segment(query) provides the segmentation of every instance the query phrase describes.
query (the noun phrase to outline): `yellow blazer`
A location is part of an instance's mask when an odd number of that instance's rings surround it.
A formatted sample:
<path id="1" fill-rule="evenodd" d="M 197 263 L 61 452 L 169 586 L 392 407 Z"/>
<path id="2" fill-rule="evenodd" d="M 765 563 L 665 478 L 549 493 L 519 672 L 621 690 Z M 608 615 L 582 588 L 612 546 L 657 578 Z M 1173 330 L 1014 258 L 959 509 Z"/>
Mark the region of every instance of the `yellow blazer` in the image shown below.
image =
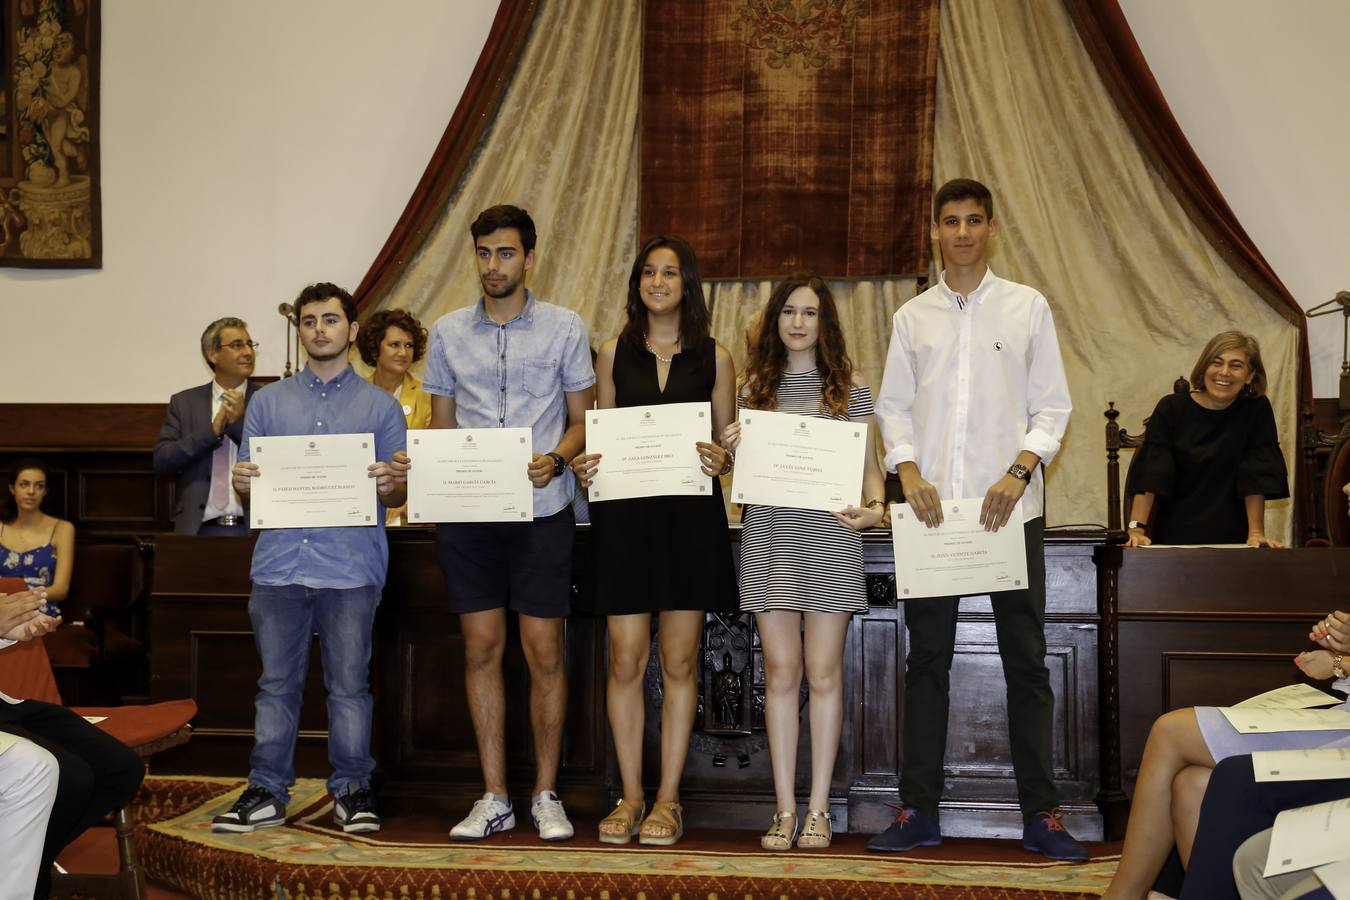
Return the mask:
<path id="1" fill-rule="evenodd" d="M 423 391 L 421 383 L 409 373 L 405 374 L 398 401 L 403 409 L 407 428 L 412 429 L 424 429 L 430 427 L 432 416 L 431 396 Z M 374 384 L 374 371 L 367 379 Z"/>

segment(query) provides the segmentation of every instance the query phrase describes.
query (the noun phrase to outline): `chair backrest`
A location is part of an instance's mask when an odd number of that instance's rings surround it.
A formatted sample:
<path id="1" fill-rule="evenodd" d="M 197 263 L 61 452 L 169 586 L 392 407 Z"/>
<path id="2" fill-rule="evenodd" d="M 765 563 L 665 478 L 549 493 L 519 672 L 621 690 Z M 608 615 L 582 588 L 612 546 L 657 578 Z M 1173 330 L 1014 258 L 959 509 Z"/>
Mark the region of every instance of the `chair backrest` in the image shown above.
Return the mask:
<path id="1" fill-rule="evenodd" d="M 1322 503 L 1325 520 L 1325 532 L 1333 546 L 1350 546 L 1350 516 L 1347 512 L 1346 498 L 1342 491 L 1343 486 L 1350 481 L 1350 436 L 1340 438 L 1332 448 L 1324 477 Z"/>
<path id="2" fill-rule="evenodd" d="M 1137 453 L 1131 455 L 1125 474 L 1124 489 L 1122 494 L 1119 467 L 1119 451 L 1123 449 L 1136 449 L 1144 444 L 1148 422 L 1147 417 L 1143 420 L 1140 432 L 1133 436 L 1115 422 L 1120 415 L 1112 400 L 1104 414 L 1107 419 L 1105 444 L 1107 452 L 1108 506 L 1107 526 L 1110 531 L 1120 531 L 1129 517 L 1135 493 L 1131 476 Z M 1190 389 L 1189 381 L 1180 375 L 1171 386 L 1174 394 L 1187 394 Z M 1156 504 L 1150 512 L 1149 522 L 1156 516 Z"/>
<path id="3" fill-rule="evenodd" d="M 142 592 L 144 579 L 141 552 L 137 545 L 129 543 L 80 543 L 76 549 L 76 562 L 72 571 L 71 584 L 66 601 L 62 605 L 64 618 L 69 622 L 82 621 L 89 610 L 111 611 L 124 609 L 133 605 Z"/>
<path id="4" fill-rule="evenodd" d="M 37 700 L 60 705 L 62 701 L 52 671 L 45 647 L 41 640 L 28 640 L 0 650 L 0 692 L 19 700 Z"/>

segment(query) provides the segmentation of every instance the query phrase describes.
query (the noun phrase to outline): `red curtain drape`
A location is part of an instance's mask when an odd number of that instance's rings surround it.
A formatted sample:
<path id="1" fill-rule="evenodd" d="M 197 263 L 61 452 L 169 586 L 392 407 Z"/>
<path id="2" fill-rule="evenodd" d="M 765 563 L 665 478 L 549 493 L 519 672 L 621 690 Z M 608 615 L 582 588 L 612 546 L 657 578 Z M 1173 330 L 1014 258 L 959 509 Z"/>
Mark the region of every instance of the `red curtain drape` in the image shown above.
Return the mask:
<path id="1" fill-rule="evenodd" d="M 1087 49 L 1133 133 L 1194 220 L 1224 258 L 1262 298 L 1301 331 L 1300 407 L 1310 404 L 1312 398 L 1306 319 L 1302 309 L 1249 237 L 1180 129 L 1135 39 L 1117 0 L 1063 0 Z"/>
<path id="2" fill-rule="evenodd" d="M 520 56 L 537 11 L 537 0 L 501 0 L 487 40 L 453 115 L 423 175 L 386 242 L 353 295 L 363 311 L 372 311 L 422 245 L 458 184 L 485 129 L 491 122 Z"/>

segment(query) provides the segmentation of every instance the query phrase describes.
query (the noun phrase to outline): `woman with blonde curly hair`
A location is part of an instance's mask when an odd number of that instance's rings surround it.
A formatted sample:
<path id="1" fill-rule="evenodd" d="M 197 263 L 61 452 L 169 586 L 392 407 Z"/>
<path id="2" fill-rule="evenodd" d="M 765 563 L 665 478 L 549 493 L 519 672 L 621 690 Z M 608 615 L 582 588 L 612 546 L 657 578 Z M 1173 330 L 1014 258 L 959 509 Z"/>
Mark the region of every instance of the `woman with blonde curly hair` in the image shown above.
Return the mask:
<path id="1" fill-rule="evenodd" d="M 856 504 L 834 512 L 746 504 L 743 512 L 739 585 L 741 610 L 755 612 L 765 666 L 765 715 L 778 810 L 760 844 L 770 850 L 826 848 L 832 840 L 829 794 L 843 719 L 842 661 L 844 640 L 851 615 L 867 609 L 860 530 L 881 524 L 885 516 L 884 481 L 872 438 L 873 408 L 870 389 L 851 365 L 831 291 L 821 277 L 797 274 L 778 284 L 748 339 L 749 359 L 738 401 L 742 409 L 772 410 L 803 416 L 866 423 L 869 431 L 862 495 Z M 812 768 L 808 813 L 799 831 L 794 780 L 803 668 L 809 684 Z M 723 431 L 722 444 L 734 451 L 740 441 L 740 424 L 735 422 Z"/>

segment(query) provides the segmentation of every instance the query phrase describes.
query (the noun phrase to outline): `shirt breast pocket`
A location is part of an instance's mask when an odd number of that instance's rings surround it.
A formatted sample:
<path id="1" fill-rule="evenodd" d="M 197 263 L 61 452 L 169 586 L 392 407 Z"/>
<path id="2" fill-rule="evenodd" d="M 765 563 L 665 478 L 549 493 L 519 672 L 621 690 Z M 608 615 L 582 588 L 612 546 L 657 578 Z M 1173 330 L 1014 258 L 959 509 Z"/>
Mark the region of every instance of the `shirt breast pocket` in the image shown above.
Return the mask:
<path id="1" fill-rule="evenodd" d="M 523 372 L 523 387 L 526 392 L 538 398 L 550 398 L 558 392 L 560 383 L 560 369 L 557 362 L 545 359 L 526 359 L 522 368 Z"/>

